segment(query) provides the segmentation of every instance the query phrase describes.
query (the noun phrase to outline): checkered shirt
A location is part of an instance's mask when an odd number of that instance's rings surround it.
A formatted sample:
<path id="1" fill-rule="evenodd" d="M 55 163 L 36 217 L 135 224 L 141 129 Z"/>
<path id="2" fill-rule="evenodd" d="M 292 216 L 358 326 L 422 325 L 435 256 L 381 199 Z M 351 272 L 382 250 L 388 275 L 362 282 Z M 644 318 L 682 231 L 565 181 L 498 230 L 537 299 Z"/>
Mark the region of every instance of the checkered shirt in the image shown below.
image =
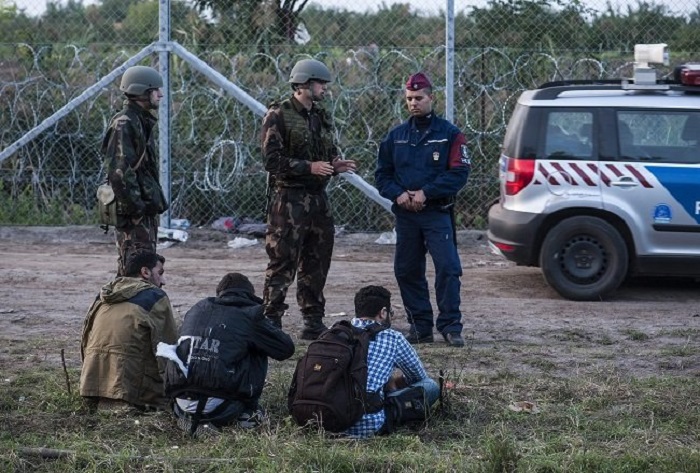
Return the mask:
<path id="1" fill-rule="evenodd" d="M 428 377 L 415 350 L 400 332 L 392 329 L 386 329 L 376 335 L 374 340 L 370 342 L 368 354 L 368 371 L 367 392 L 379 392 L 383 395 L 383 387 L 389 380 L 395 368 L 399 368 L 403 373 L 408 383 L 412 384 Z M 349 436 L 357 438 L 364 438 L 372 436 L 382 427 L 385 421 L 385 412 L 382 410 L 376 413 L 366 414 L 354 425 L 345 432 Z M 352 321 L 353 326 L 364 328 L 376 321 L 355 318 Z"/>

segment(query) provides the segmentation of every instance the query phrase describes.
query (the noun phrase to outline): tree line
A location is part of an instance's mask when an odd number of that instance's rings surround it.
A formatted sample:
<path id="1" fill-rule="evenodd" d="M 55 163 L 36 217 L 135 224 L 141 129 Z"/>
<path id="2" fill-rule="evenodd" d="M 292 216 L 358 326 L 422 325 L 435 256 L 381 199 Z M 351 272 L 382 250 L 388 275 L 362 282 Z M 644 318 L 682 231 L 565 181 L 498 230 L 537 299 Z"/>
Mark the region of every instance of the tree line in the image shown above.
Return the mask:
<path id="1" fill-rule="evenodd" d="M 308 0 L 189 0 L 171 2 L 172 39 L 191 48 L 216 46 L 236 50 L 243 49 L 274 53 L 301 42 L 314 51 L 329 46 L 350 47 L 375 45 L 382 48 L 431 48 L 444 42 L 444 18 L 438 14 L 426 16 L 415 11 L 407 4 L 382 4 L 377 11 L 359 12 L 308 5 Z M 491 0 L 483 7 L 474 7 L 457 13 L 455 20 L 456 47 L 460 48 L 489 47 L 541 50 L 616 51 L 630 51 L 635 43 L 666 42 L 676 51 L 696 51 L 700 45 L 700 4 L 688 14 L 673 13 L 666 5 L 652 1 L 642 1 L 624 8 L 614 7 L 609 3 L 602 11 L 593 10 L 582 1 L 554 0 Z M 84 5 L 81 0 L 69 0 L 65 3 L 48 2 L 46 11 L 35 17 L 6 0 L 0 0 L 0 43 L 147 44 L 157 39 L 159 1 L 155 0 L 101 0 L 94 4 Z M 302 30 L 309 32 L 305 42 L 299 38 Z"/>

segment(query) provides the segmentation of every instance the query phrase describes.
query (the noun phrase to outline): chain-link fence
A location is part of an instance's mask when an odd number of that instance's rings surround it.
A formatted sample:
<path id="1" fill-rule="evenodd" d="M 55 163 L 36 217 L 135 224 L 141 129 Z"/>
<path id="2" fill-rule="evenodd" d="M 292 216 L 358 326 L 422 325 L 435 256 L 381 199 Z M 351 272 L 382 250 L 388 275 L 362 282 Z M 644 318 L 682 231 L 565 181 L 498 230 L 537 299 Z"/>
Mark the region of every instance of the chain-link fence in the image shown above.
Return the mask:
<path id="1" fill-rule="evenodd" d="M 438 113 L 448 112 L 470 140 L 473 167 L 469 182 L 458 198 L 456 211 L 459 227 L 484 227 L 487 207 L 498 197 L 497 162 L 507 121 L 520 91 L 550 80 L 630 77 L 633 46 L 637 43 L 668 42 L 674 63 L 690 60 L 700 44 L 700 9 L 692 2 L 622 4 L 619 8 L 600 2 L 495 0 L 476 7 L 465 0 L 454 0 L 454 18 L 447 15 L 449 1 L 403 2 L 356 0 L 350 8 L 334 1 L 307 3 L 301 0 L 196 0 L 170 3 L 170 37 L 263 105 L 290 94 L 287 78 L 294 61 L 309 56 L 326 62 L 335 75 L 325 107 L 331 112 L 336 128 L 336 138 L 345 156 L 359 161 L 358 175 L 372 184 L 378 144 L 390 128 L 406 118 L 402 85 L 409 73 L 426 70 L 436 86 Z M 112 115 L 122 106 L 116 80 L 19 147 L 8 149 L 150 43 L 159 40 L 159 3 L 154 0 L 104 0 L 88 4 L 74 1 L 42 4 L 39 0 L 27 0 L 18 6 L 7 0 L 0 0 L 0 146 L 5 154 L 0 162 L 0 224 L 85 224 L 95 222 L 95 190 L 103 175 L 100 142 Z M 260 157 L 260 116 L 203 75 L 179 55 L 170 56 L 171 218 L 187 219 L 194 225 L 206 225 L 223 216 L 262 222 L 265 204 L 265 175 Z M 373 231 L 391 229 L 393 219 L 389 213 L 346 180 L 336 177 L 329 186 L 337 224 L 351 231 Z M 446 46 L 445 31 L 454 31 L 454 52 Z M 140 63 L 158 66 L 158 54 L 152 54 Z M 454 65 L 454 75 L 445 74 L 448 57 Z M 453 103 L 453 110 L 445 110 L 445 103 Z"/>

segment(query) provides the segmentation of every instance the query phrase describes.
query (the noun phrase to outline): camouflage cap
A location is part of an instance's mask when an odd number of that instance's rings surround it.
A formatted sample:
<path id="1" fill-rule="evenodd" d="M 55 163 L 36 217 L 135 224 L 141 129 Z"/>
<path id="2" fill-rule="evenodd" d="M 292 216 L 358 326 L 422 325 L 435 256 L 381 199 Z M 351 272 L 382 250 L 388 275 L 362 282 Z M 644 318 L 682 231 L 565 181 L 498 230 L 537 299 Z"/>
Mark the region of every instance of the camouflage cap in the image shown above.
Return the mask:
<path id="1" fill-rule="evenodd" d="M 426 88 L 432 88 L 432 85 L 427 75 L 422 72 L 418 72 L 418 73 L 411 75 L 408 79 L 406 83 L 406 90 L 418 90 Z"/>

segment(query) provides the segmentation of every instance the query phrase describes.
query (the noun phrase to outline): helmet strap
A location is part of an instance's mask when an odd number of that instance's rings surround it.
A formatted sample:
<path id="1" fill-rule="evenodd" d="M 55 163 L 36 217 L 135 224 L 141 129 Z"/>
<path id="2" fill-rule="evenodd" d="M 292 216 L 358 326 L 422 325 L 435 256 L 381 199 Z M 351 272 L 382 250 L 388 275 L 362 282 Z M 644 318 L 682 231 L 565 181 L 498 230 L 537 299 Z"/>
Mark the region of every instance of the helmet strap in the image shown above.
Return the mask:
<path id="1" fill-rule="evenodd" d="M 301 84 L 295 89 L 294 96 L 305 108 L 310 109 L 313 105 L 313 100 L 310 92 L 304 92 L 309 90 L 309 86 L 307 82 L 306 84 Z"/>
<path id="2" fill-rule="evenodd" d="M 153 89 L 148 89 L 145 94 L 137 95 L 125 94 L 128 100 L 132 102 L 136 102 L 138 105 L 147 110 L 153 110 L 157 108 L 153 105 L 151 97 L 151 93 Z"/>

